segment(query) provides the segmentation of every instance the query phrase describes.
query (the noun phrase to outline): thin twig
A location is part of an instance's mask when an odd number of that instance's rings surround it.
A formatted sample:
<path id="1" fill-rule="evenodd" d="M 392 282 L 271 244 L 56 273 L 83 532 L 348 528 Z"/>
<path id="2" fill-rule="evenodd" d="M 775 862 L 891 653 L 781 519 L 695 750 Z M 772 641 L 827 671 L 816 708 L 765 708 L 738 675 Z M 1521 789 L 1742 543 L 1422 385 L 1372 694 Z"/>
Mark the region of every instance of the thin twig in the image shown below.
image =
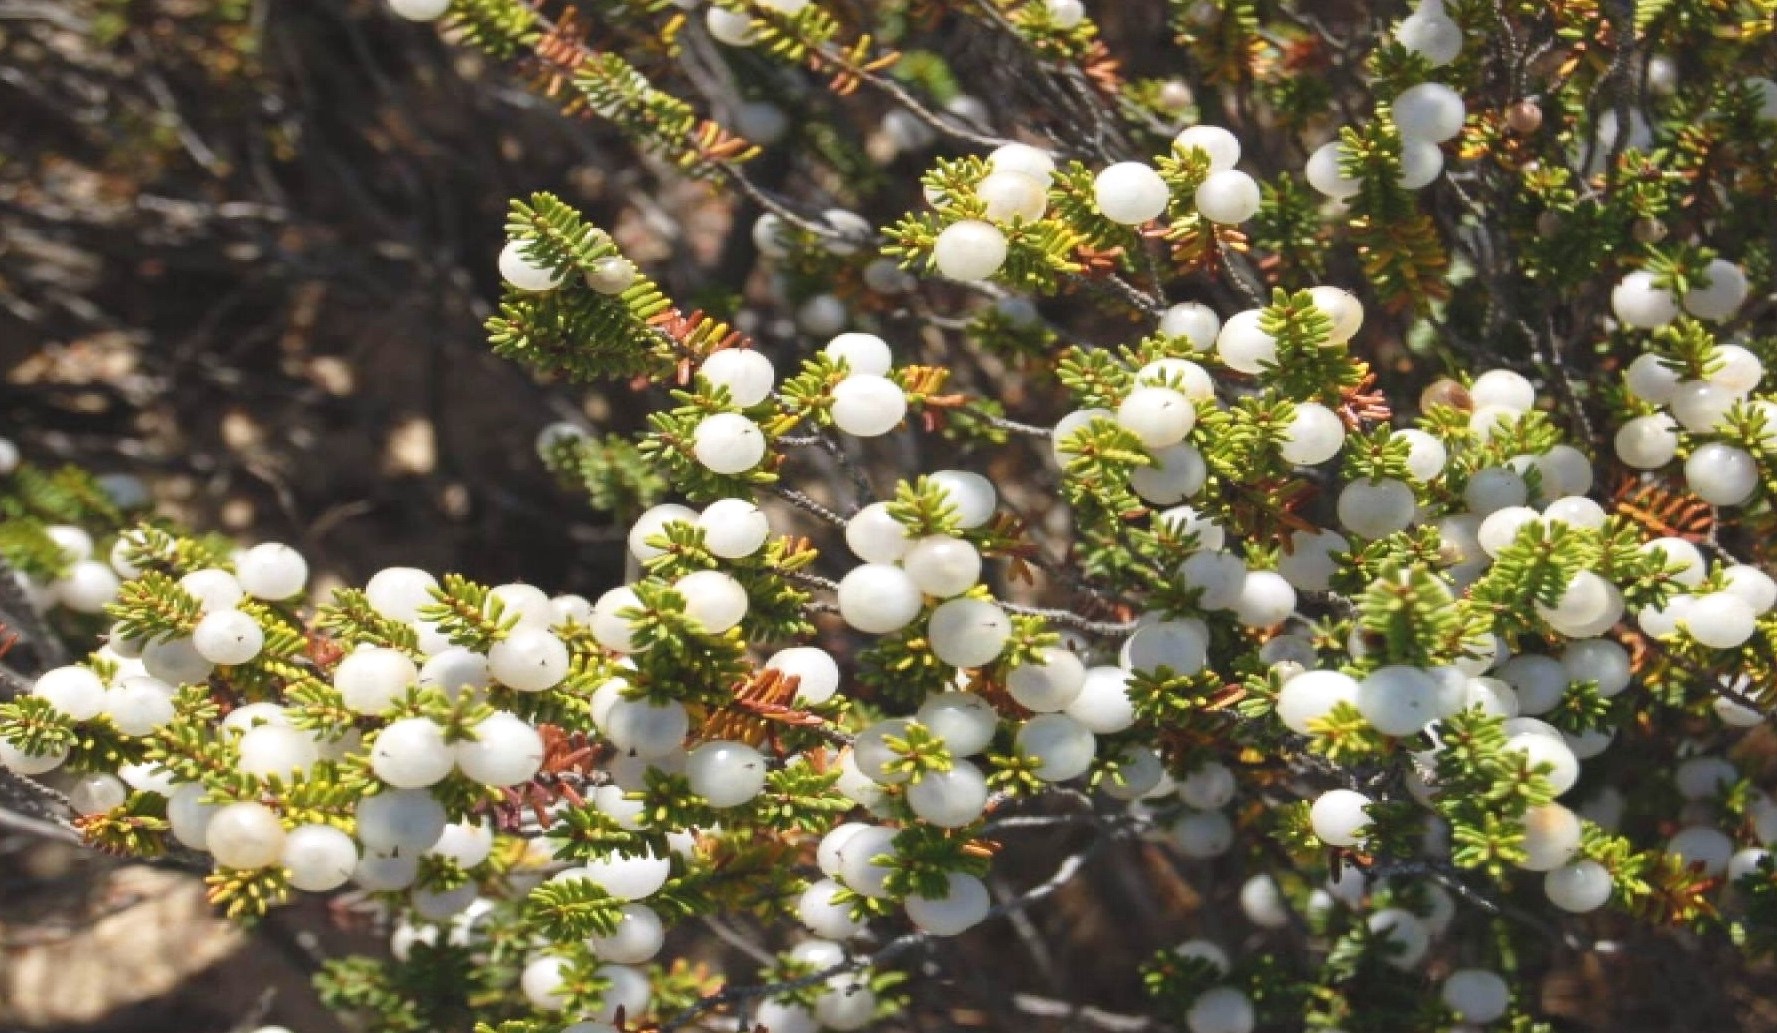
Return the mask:
<path id="1" fill-rule="evenodd" d="M 845 518 L 801 491 L 778 484 L 773 484 L 769 488 L 772 492 L 797 507 L 836 527 L 844 527 L 848 522 Z"/>
<path id="2" fill-rule="evenodd" d="M 45 839 L 76 845 L 81 844 L 81 839 L 77 831 L 68 825 L 22 814 L 8 809 L 0 808 L 0 828 L 23 833 Z"/>
<path id="3" fill-rule="evenodd" d="M 1045 439 L 1053 437 L 1054 432 L 1053 428 L 1017 421 L 1009 418 L 983 414 L 983 419 L 991 426 L 1012 433 Z"/>
<path id="4" fill-rule="evenodd" d="M 1011 998 L 1014 1008 L 1026 1014 L 1049 1018 L 1064 1018 L 1114 1033 L 1130 1033 L 1163 1027 L 1151 1018 L 1114 1012 L 1089 1005 L 1080 1005 L 1026 993 L 1014 993 Z"/>

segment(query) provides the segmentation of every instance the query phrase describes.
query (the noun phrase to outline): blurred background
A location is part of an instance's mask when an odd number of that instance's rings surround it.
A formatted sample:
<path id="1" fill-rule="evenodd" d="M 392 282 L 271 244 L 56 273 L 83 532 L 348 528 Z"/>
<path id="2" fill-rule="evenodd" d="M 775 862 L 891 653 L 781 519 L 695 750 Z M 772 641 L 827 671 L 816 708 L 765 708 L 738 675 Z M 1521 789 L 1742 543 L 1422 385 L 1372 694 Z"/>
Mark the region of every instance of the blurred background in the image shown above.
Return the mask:
<path id="1" fill-rule="evenodd" d="M 197 526 L 300 545 L 321 570 L 351 578 L 397 562 L 497 579 L 546 577 L 561 589 L 588 589 L 612 578 L 607 530 L 579 497 L 551 488 L 531 445 L 543 424 L 576 414 L 580 396 L 551 391 L 488 352 L 480 326 L 499 290 L 495 267 L 507 199 L 540 189 L 557 190 L 630 238 L 660 234 L 648 257 L 681 253 L 671 237 L 696 228 L 661 215 L 672 194 L 589 123 L 571 121 L 427 27 L 397 20 L 373 0 L 148 0 L 2 0 L 0 7 L 0 386 L 6 429 L 40 463 L 63 459 L 137 475 L 163 506 Z M 596 399 L 582 415 L 620 429 L 637 419 Z"/>

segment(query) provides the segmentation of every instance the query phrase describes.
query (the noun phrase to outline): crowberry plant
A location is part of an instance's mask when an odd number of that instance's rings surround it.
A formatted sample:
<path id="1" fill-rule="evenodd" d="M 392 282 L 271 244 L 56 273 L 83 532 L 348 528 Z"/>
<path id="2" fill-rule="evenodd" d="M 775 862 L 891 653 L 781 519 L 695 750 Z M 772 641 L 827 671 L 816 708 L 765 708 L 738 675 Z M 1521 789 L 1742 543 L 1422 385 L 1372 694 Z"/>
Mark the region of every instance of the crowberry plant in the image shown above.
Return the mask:
<path id="1" fill-rule="evenodd" d="M 1147 989 L 1146 1017 L 1021 992 L 996 1009 L 1196 1032 L 1548 1028 L 1538 985 L 1565 954 L 1681 937 L 1757 957 L 1777 946 L 1777 812 L 1756 762 L 1777 677 L 1777 582 L 1764 570 L 1777 520 L 1777 396 L 1762 389 L 1771 360 L 1777 96 L 1769 5 L 1687 0 L 1619 4 L 1422 1 L 1413 8 L 1196 0 L 1117 5 L 1066 0 L 579 0 L 392 0 L 390 10 L 511 66 L 564 112 L 616 126 L 638 156 L 753 204 L 761 281 L 724 314 L 677 302 L 575 204 L 542 190 L 512 200 L 488 339 L 494 352 L 566 387 L 618 381 L 653 408 L 630 438 L 559 422 L 538 435 L 538 461 L 628 520 L 629 578 L 591 598 L 396 566 L 320 595 L 299 549 L 188 534 L 114 498 L 81 471 L 43 469 L 0 447 L 4 608 L 35 675 L 7 669 L 0 761 L 42 814 L 104 850 L 204 868 L 215 905 L 248 922 L 305 894 L 358 893 L 378 907 L 391 956 L 333 960 L 321 992 L 380 1032 L 915 1028 L 908 1009 L 944 1009 L 946 939 L 1004 935 L 1049 967 L 1039 915 L 1111 856 L 1166 857 L 1135 889 L 1190 937 L 1112 962 Z M 756 935 L 749 971 L 693 961 L 681 931 L 741 916 Z M 1136 32 L 1163 33 L 1168 62 L 1152 76 L 1124 68 L 1111 44 Z M 982 54 L 1013 72 L 971 96 Z"/>

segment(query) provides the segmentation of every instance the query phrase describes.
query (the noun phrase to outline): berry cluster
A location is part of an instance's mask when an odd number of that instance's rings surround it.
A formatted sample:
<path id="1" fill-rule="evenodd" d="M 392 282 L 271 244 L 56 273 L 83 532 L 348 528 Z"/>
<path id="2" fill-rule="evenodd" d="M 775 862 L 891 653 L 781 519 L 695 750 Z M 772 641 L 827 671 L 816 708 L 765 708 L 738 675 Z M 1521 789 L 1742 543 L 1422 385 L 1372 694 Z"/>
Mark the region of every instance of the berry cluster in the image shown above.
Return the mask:
<path id="1" fill-rule="evenodd" d="M 335 969 L 323 984 L 402 1033 L 426 1007 L 400 996 L 417 973 L 470 970 L 480 1019 L 504 1033 L 680 1028 L 722 1010 L 777 1033 L 861 1029 L 907 1004 L 896 960 L 1041 904 L 1110 843 L 1164 849 L 1221 909 L 1141 967 L 1161 1018 L 1192 1033 L 1533 1026 L 1538 937 L 1620 916 L 1766 950 L 1777 944 L 1777 812 L 1746 759 L 1777 678 L 1777 584 L 1761 565 L 1774 519 L 1777 401 L 1767 391 L 1772 253 L 1714 210 L 1768 210 L 1769 175 L 1716 169 L 1777 135 L 1777 88 L 1760 79 L 1600 108 L 1584 98 L 1627 75 L 1570 42 L 1573 68 L 1542 69 L 1518 33 L 1579 38 L 1578 16 L 1426 0 L 1397 22 L 1346 39 L 1372 94 L 1336 108 L 1300 80 L 1265 93 L 1265 118 L 1215 110 L 1180 80 L 1104 86 L 1117 75 L 1080 0 L 958 5 L 1062 75 L 1045 83 L 1096 127 L 993 136 L 994 112 L 965 94 L 928 109 L 826 5 L 805 0 L 720 0 L 669 29 L 696 33 L 695 60 L 803 64 L 842 97 L 865 83 L 896 102 L 875 143 L 926 168 L 892 226 L 824 203 L 805 213 L 747 179 L 748 146 L 524 0 L 391 0 L 404 19 L 441 18 L 491 54 L 527 53 L 592 110 L 686 171 L 735 184 L 766 211 L 745 227 L 768 281 L 730 325 L 676 306 L 608 234 L 550 193 L 515 201 L 496 268 L 506 290 L 487 331 L 496 351 L 561 380 L 646 383 L 656 410 L 633 441 L 554 423 L 537 440 L 543 462 L 624 509 L 626 578 L 579 596 L 395 567 L 317 598 L 302 553 L 275 542 L 238 550 L 95 505 L 68 517 L 11 446 L 0 447 L 5 505 L 31 526 L 0 543 L 36 603 L 114 622 L 90 656 L 43 672 L 0 709 L 0 765 L 63 791 L 84 836 L 106 849 L 207 865 L 216 902 L 249 918 L 307 893 L 362 892 L 381 907 L 400 978 Z M 1268 51 L 1251 5 L 1171 4 L 1175 33 L 1228 82 L 1268 70 L 1241 56 Z M 673 930 L 737 911 L 756 916 L 774 948 L 752 983 L 683 965 Z M 1033 829 L 1089 839 L 1043 883 L 1006 889 Z M 755 144 L 796 138 L 794 119 L 759 99 L 734 108 Z M 1255 933 L 1243 957 L 1217 916 Z M 639 19 L 666 5 L 611 0 Z M 1305 7 L 1290 32 L 1325 33 Z"/>

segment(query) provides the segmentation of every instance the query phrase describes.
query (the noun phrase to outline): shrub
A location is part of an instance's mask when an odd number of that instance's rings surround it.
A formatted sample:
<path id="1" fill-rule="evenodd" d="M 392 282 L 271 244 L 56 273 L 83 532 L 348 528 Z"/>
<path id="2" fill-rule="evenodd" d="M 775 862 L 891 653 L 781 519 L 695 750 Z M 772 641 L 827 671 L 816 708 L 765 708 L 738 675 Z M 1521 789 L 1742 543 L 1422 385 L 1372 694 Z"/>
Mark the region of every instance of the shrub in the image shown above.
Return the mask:
<path id="1" fill-rule="evenodd" d="M 69 664 L 23 605 L 13 619 L 47 670 L 0 708 L 0 761 L 62 788 L 81 836 L 103 849 L 205 866 L 215 904 L 248 922 L 302 893 L 364 892 L 390 922 L 393 958 L 331 961 L 321 991 L 379 1031 L 679 1029 L 723 1016 L 778 1032 L 859 1028 L 955 992 L 924 959 L 1011 921 L 1008 949 L 1047 954 L 1027 915 L 1062 897 L 1100 859 L 1143 841 L 1169 853 L 1204 904 L 1177 949 L 1131 948 L 1107 965 L 1140 974 L 1153 1022 L 1189 1031 L 1547 1028 L 1538 989 L 1568 951 L 1696 936 L 1720 956 L 1772 947 L 1777 806 L 1756 785 L 1777 632 L 1777 584 L 1761 569 L 1773 524 L 1771 233 L 1777 85 L 1746 74 L 1771 56 L 1769 12 L 1691 0 L 1632 5 L 1440 3 L 1405 11 L 1213 2 L 1124 5 L 1095 25 L 1077 0 L 823 2 L 598 0 L 565 9 L 519 0 L 394 0 L 393 10 L 514 67 L 569 115 L 609 121 L 649 160 L 764 211 L 733 230 L 768 267 L 723 316 L 674 300 L 585 213 L 548 191 L 511 202 L 490 347 L 557 384 L 626 383 L 654 409 L 633 438 L 555 423 L 538 438 L 539 460 L 602 508 L 639 512 L 626 537 L 635 576 L 593 600 L 400 567 L 312 599 L 303 554 L 277 542 L 244 548 L 145 520 L 76 468 L 50 472 L 7 454 L 0 551 L 71 639 L 105 643 Z M 673 928 L 737 915 L 758 931 L 758 970 L 730 975 L 680 953 Z M 1037 1021 L 1074 1005 L 1025 992 L 1009 1004 Z M 1117 36 L 1146 64 L 1178 75 L 1126 73 Z"/>

